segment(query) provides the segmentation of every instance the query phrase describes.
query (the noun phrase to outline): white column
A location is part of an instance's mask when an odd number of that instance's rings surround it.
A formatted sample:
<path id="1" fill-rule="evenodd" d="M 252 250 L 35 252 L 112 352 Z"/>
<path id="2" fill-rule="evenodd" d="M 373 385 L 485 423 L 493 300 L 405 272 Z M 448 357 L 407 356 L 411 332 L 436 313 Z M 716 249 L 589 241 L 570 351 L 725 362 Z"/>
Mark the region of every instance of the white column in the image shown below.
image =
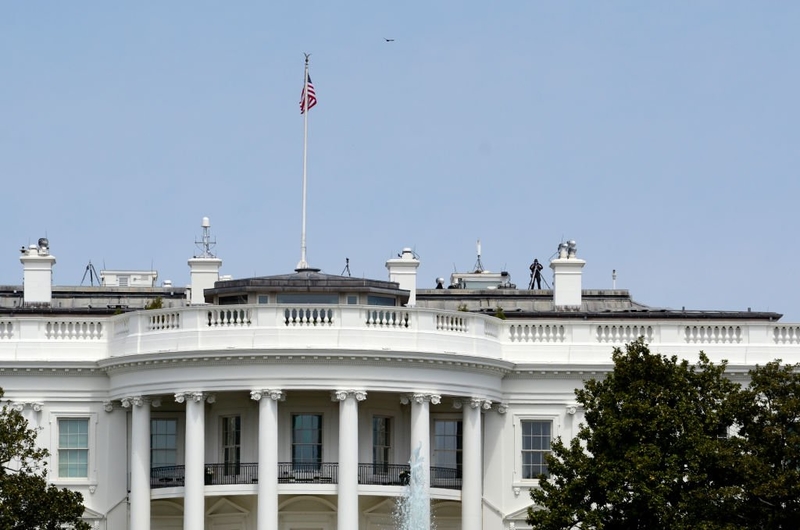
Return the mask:
<path id="1" fill-rule="evenodd" d="M 483 483 L 482 470 L 482 445 L 481 410 L 487 410 L 492 406 L 490 401 L 477 398 L 472 398 L 464 402 L 463 411 L 462 446 L 462 530 L 482 530 L 482 487 Z"/>
<path id="2" fill-rule="evenodd" d="M 333 400 L 339 402 L 339 423 L 338 492 L 338 517 L 337 528 L 344 529 L 357 529 L 359 525 L 358 490 L 358 402 L 366 399 L 366 392 L 351 390 L 333 392 Z"/>
<path id="3" fill-rule="evenodd" d="M 278 513 L 278 402 L 285 400 L 285 394 L 280 390 L 259 390 L 251 392 L 251 399 L 259 402 L 258 471 L 257 530 L 270 530 L 277 529 L 279 524 Z"/>
<path id="4" fill-rule="evenodd" d="M 439 404 L 442 396 L 435 394 L 415 393 L 409 397 L 401 397 L 401 403 L 411 403 L 411 439 L 410 437 L 412 462 L 415 454 L 422 461 L 423 486 L 429 497 L 430 481 L 430 463 L 431 459 L 430 446 L 430 404 Z M 424 516 L 424 520 L 430 520 L 430 505 L 427 506 L 428 513 Z"/>
<path id="5" fill-rule="evenodd" d="M 151 466 L 150 455 L 150 399 L 139 396 L 121 399 L 123 408 L 131 408 L 132 412 L 131 439 L 131 479 L 130 502 L 130 518 L 131 530 L 150 530 L 150 488 L 150 470 Z"/>
<path id="6" fill-rule="evenodd" d="M 205 486 L 204 482 L 205 468 L 204 456 L 205 448 L 205 430 L 204 426 L 206 393 L 201 392 L 176 393 L 175 398 L 178 403 L 186 402 L 185 461 L 184 521 L 184 530 L 199 530 L 204 528 L 205 511 L 204 504 Z"/>

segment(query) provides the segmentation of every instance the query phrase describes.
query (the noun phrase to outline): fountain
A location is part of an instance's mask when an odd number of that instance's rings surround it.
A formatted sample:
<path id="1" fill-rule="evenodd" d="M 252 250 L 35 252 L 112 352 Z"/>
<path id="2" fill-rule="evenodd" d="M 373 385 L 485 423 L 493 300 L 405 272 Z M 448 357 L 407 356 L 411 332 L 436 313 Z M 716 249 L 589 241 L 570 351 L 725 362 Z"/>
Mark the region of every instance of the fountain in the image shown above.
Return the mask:
<path id="1" fill-rule="evenodd" d="M 430 499 L 426 481 L 426 475 L 423 465 L 425 460 L 420 456 L 421 444 L 414 451 L 409 462 L 410 468 L 410 475 L 408 483 L 404 488 L 403 496 L 399 498 L 394 514 L 397 530 L 435 530 L 430 513 Z"/>

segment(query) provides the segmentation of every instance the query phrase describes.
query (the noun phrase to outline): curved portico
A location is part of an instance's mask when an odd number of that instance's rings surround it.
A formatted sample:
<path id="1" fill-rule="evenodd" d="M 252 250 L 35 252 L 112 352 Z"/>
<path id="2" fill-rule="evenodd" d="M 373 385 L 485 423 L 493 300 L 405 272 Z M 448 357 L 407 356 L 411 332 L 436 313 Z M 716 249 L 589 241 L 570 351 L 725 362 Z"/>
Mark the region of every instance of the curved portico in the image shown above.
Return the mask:
<path id="1" fill-rule="evenodd" d="M 350 352 L 346 355 L 331 355 L 326 352 L 209 352 L 193 351 L 116 357 L 103 364 L 111 384 L 111 395 L 133 410 L 130 438 L 132 458 L 150 454 L 152 439 L 149 417 L 170 421 L 185 433 L 177 452 L 184 456 L 172 470 L 162 473 L 154 463 L 152 477 L 148 466 L 132 464 L 131 513 L 142 514 L 131 520 L 133 530 L 149 529 L 148 509 L 151 498 L 182 500 L 185 524 L 201 525 L 210 498 L 228 495 L 256 495 L 257 529 L 278 528 L 278 504 L 288 495 L 326 495 L 335 501 L 339 528 L 359 526 L 359 495 L 392 497 L 402 494 L 403 472 L 413 451 L 421 447 L 431 481 L 432 498 L 462 500 L 462 506 L 481 505 L 481 424 L 473 416 L 501 399 L 500 383 L 509 366 L 500 361 L 448 354 L 422 359 L 419 355 L 376 352 Z M 456 470 L 438 469 L 436 459 L 431 457 L 432 427 L 437 418 L 463 418 L 465 445 Z M 240 439 L 234 462 L 222 430 L 232 418 L 237 418 Z M 319 436 L 316 461 L 305 462 L 299 436 Z M 390 438 L 376 442 L 374 438 L 381 428 Z M 322 426 L 301 427 L 303 421 L 318 421 Z M 207 479 L 209 470 L 221 475 Z M 152 402 L 161 403 L 157 409 L 150 409 Z"/>

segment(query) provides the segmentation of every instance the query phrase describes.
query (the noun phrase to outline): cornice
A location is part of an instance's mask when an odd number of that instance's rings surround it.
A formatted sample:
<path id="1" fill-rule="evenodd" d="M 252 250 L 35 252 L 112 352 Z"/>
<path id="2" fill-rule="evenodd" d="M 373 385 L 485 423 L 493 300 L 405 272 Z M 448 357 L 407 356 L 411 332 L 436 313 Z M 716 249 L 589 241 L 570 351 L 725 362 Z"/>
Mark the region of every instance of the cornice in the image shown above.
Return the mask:
<path id="1" fill-rule="evenodd" d="M 521 367 L 517 366 L 508 371 L 504 378 L 505 380 L 521 379 L 573 380 L 577 378 L 584 379 L 601 378 L 614 370 L 614 365 L 610 363 L 606 365 L 576 365 L 550 366 L 538 365 Z M 728 378 L 737 381 L 748 379 L 751 367 L 727 365 L 725 373 Z"/>
<path id="2" fill-rule="evenodd" d="M 96 363 L 90 363 L 70 365 L 59 365 L 53 366 L 53 361 L 41 361 L 41 365 L 35 362 L 17 363 L 12 363 L 3 362 L 0 368 L 0 376 L 32 376 L 30 375 L 65 377 L 85 377 L 89 376 L 100 377 L 105 377 L 106 375 L 104 371 L 98 367 Z"/>
<path id="3" fill-rule="evenodd" d="M 428 354 L 392 352 L 392 355 L 371 353 L 330 354 L 326 352 L 280 353 L 244 353 L 240 350 L 232 353 L 209 352 L 184 355 L 171 353 L 167 354 L 149 354 L 105 359 L 99 362 L 98 369 L 109 374 L 124 373 L 133 371 L 152 370 L 177 366 L 204 366 L 267 365 L 334 365 L 377 366 L 386 367 L 387 365 L 473 372 L 480 372 L 503 378 L 508 373 L 514 364 L 506 361 L 469 356 L 440 354 Z"/>

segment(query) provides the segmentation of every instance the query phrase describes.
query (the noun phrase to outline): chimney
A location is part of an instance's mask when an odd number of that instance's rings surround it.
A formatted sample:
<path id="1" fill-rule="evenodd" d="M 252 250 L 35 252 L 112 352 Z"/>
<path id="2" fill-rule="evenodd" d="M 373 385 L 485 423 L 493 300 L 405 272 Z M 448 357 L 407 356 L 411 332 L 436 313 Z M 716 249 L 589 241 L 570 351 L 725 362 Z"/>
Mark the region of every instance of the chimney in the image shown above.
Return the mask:
<path id="1" fill-rule="evenodd" d="M 416 304 L 416 284 L 417 270 L 420 264 L 419 260 L 415 257 L 413 251 L 409 248 L 404 248 L 398 258 L 387 259 L 386 266 L 389 272 L 389 280 L 399 284 L 400 289 L 409 290 L 410 294 L 407 306 L 413 308 Z"/>
<path id="2" fill-rule="evenodd" d="M 577 246 L 575 241 L 571 240 L 566 243 L 561 243 L 558 248 L 558 257 L 550 262 L 550 266 L 554 274 L 554 305 L 557 310 L 577 310 L 581 309 L 582 279 L 582 269 L 586 262 L 576 257 Z"/>
<path id="3" fill-rule="evenodd" d="M 210 222 L 208 217 L 203 217 L 201 225 L 203 229 L 203 233 L 202 240 L 195 242 L 202 251 L 201 256 L 195 256 L 187 261 L 190 268 L 190 304 L 204 304 L 205 300 L 204 291 L 214 287 L 215 282 L 219 280 L 219 271 L 223 261 L 212 254 L 211 249 L 217 242 L 210 237 Z"/>
<path id="4" fill-rule="evenodd" d="M 40 238 L 37 245 L 31 245 L 27 248 L 22 247 L 20 260 L 23 266 L 23 305 L 43 305 L 50 306 L 52 299 L 52 268 L 56 261 L 55 257 L 49 254 L 49 241 L 45 238 Z"/>

